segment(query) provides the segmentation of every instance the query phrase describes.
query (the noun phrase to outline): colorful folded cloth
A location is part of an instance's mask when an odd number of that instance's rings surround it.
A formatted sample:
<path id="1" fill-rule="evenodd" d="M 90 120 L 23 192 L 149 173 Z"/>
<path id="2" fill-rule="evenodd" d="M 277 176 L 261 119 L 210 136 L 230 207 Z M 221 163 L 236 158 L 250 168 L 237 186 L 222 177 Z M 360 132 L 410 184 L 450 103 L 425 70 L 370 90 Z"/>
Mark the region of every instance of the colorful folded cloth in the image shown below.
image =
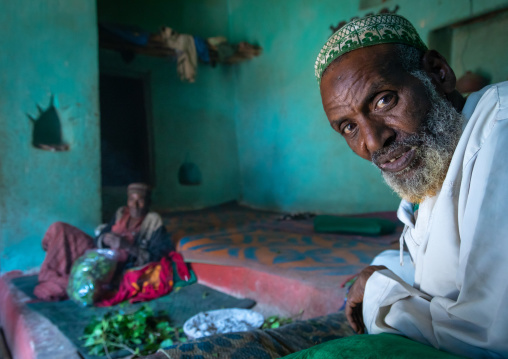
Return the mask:
<path id="1" fill-rule="evenodd" d="M 123 276 L 119 289 L 113 297 L 101 301 L 95 304 L 97 306 L 110 306 L 115 305 L 127 300 L 131 303 L 151 300 L 162 296 L 169 293 L 175 285 L 173 269 L 173 264 L 175 265 L 177 274 L 180 279 L 187 282 L 192 278 L 189 270 L 183 260 L 183 258 L 178 252 L 170 252 L 168 256 L 163 258 L 158 262 L 152 262 L 140 268 L 134 268 L 126 271 Z"/>

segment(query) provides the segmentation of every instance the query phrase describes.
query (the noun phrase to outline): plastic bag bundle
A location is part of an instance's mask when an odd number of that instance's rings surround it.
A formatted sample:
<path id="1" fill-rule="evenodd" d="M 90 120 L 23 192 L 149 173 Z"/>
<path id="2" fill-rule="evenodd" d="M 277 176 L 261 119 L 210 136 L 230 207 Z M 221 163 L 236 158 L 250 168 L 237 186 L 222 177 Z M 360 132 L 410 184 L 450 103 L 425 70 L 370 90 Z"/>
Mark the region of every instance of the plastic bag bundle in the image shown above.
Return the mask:
<path id="1" fill-rule="evenodd" d="M 72 268 L 67 289 L 67 293 L 70 299 L 83 306 L 92 305 L 95 301 L 99 300 L 103 286 L 109 284 L 113 277 L 118 260 L 117 252 L 109 249 L 94 249 L 88 251 L 74 262 Z"/>

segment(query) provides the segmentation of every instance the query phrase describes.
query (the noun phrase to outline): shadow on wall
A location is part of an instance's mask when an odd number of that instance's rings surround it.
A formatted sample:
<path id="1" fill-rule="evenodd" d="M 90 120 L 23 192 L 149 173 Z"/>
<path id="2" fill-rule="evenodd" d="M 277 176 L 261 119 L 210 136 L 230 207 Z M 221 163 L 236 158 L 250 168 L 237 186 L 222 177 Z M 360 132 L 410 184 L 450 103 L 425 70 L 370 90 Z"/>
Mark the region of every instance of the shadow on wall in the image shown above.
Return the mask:
<path id="1" fill-rule="evenodd" d="M 35 118 L 29 115 L 28 116 L 33 123 L 33 128 L 32 145 L 37 148 L 50 151 L 65 151 L 69 150 L 69 145 L 63 142 L 61 123 L 59 115 L 55 105 L 55 100 L 52 95 L 48 108 L 44 111 L 40 106 L 36 105 L 40 114 Z"/>

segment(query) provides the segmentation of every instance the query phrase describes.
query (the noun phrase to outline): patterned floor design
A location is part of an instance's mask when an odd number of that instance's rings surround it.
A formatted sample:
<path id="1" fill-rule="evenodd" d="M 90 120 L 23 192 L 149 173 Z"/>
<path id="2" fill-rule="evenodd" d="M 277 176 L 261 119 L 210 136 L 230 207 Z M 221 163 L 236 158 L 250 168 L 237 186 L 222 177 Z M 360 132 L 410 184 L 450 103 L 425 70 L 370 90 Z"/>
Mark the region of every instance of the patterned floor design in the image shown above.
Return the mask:
<path id="1" fill-rule="evenodd" d="M 178 249 L 187 261 L 228 266 L 241 266 L 304 281 L 338 283 L 333 277 L 342 277 L 354 274 L 370 263 L 374 256 L 386 249 L 395 248 L 402 229 L 400 224 L 394 234 L 376 237 L 352 235 L 314 233 L 311 219 L 301 220 L 280 220 L 281 214 L 254 210 L 232 204 L 228 204 L 200 211 L 175 213 L 163 215 L 168 229 L 178 240 Z M 395 214 L 387 212 L 363 215 L 395 220 Z"/>

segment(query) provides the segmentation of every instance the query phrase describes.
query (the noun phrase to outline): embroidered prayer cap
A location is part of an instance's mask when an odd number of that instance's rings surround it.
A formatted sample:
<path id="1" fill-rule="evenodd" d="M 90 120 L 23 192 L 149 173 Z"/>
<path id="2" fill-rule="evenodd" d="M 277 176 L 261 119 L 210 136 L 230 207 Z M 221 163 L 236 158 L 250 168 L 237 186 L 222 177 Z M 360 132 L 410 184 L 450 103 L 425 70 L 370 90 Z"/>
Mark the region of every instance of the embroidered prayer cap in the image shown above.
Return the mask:
<path id="1" fill-rule="evenodd" d="M 149 195 L 151 190 L 149 185 L 144 183 L 130 183 L 127 189 L 127 193 L 129 193 L 136 192 L 146 196 L 147 195 Z"/>
<path id="2" fill-rule="evenodd" d="M 393 14 L 380 14 L 378 15 L 372 15 L 353 20 L 345 25 L 334 33 L 328 40 L 321 50 L 317 58 L 315 65 L 315 75 L 319 85 L 323 73 L 326 69 L 334 60 L 343 55 L 354 50 L 370 46 L 389 43 L 396 43 L 405 44 L 424 51 L 428 49 L 419 36 L 416 30 L 410 22 L 402 16 Z"/>

